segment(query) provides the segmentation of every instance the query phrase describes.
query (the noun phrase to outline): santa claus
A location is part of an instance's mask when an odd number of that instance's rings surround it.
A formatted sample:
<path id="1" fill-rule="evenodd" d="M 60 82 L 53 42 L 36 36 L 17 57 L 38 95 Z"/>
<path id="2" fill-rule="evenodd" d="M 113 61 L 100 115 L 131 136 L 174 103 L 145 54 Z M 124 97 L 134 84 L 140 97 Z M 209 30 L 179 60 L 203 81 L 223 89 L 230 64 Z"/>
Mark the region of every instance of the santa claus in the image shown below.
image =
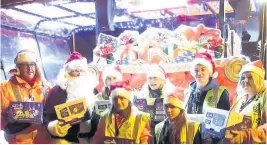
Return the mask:
<path id="1" fill-rule="evenodd" d="M 44 110 L 44 122 L 47 126 L 48 131 L 55 140 L 55 143 L 88 143 L 92 135 L 90 135 L 91 125 L 91 111 L 93 107 L 95 98 L 93 91 L 97 83 L 97 77 L 88 71 L 87 60 L 81 54 L 77 52 L 73 52 L 68 59 L 63 68 L 58 75 L 57 84 L 49 93 L 45 103 Z M 76 100 L 85 98 L 87 104 L 88 110 L 85 115 L 81 123 L 75 124 L 74 125 L 70 124 L 65 124 L 58 120 L 54 106 Z"/>

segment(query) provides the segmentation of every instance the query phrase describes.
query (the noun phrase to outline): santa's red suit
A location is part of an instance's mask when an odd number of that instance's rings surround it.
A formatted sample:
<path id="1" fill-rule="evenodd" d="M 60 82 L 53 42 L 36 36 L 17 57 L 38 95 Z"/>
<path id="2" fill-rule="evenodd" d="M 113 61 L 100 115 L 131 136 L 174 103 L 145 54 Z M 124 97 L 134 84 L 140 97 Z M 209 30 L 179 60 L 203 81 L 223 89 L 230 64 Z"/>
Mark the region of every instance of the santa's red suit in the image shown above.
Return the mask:
<path id="1" fill-rule="evenodd" d="M 91 126 L 91 114 L 95 98 L 93 91 L 96 84 L 96 77 L 88 72 L 87 62 L 86 58 L 82 57 L 78 52 L 73 52 L 67 61 L 64 67 L 60 72 L 57 81 L 57 85 L 49 92 L 44 108 L 44 122 L 47 126 L 48 131 L 51 135 L 55 142 L 53 143 L 89 143 L 91 138 L 92 134 L 90 134 Z M 60 125 L 60 124 L 55 111 L 54 106 L 79 99 L 84 98 L 85 97 L 88 109 L 81 123 L 73 125 L 68 124 L 64 125 Z M 74 77 L 71 74 L 73 73 L 79 74 Z"/>

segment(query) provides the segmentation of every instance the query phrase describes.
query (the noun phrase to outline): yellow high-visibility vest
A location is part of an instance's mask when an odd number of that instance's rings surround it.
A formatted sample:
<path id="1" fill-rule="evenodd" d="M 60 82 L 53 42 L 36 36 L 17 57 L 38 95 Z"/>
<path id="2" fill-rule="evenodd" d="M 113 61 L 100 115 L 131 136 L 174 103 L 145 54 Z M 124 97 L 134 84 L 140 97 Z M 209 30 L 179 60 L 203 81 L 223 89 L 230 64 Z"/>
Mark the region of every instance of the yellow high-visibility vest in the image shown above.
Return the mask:
<path id="1" fill-rule="evenodd" d="M 119 133 L 119 134 L 116 135 L 115 121 L 115 117 L 113 113 L 111 113 L 111 109 L 103 114 L 103 119 L 100 120 L 100 124 L 105 126 L 104 136 L 103 143 L 106 144 L 114 144 L 112 143 L 121 144 L 123 143 L 128 144 L 134 143 L 138 144 L 140 143 L 140 139 L 142 132 L 144 129 L 150 118 L 149 114 L 136 110 L 138 109 L 133 107 L 130 116 L 117 128 Z"/>
<path id="2" fill-rule="evenodd" d="M 217 88 L 210 89 L 207 93 L 204 100 L 202 110 L 202 114 L 205 114 L 207 110 L 208 106 L 209 107 L 217 108 L 217 105 L 221 97 L 221 96 L 225 89 L 225 88 L 221 86 Z M 185 92 L 185 96 L 186 96 L 185 102 L 188 103 L 191 93 L 190 90 L 189 90 Z M 188 105 L 187 107 L 186 105 L 186 111 L 187 109 Z"/>
<path id="3" fill-rule="evenodd" d="M 193 121 L 189 120 L 191 121 L 187 121 L 185 125 L 183 127 L 181 131 L 180 138 L 181 145 L 182 144 L 193 144 L 194 138 L 196 134 L 199 129 L 199 125 L 201 125 L 197 122 Z M 156 143 L 159 143 L 159 138 L 160 140 L 163 129 L 164 124 L 166 120 L 165 120 L 161 122 L 155 126 L 155 133 Z"/>
<path id="4" fill-rule="evenodd" d="M 250 116 L 252 121 L 252 128 L 256 128 L 261 125 L 265 123 L 265 122 L 262 121 L 264 113 L 267 108 L 267 101 L 266 103 L 267 97 L 267 90 L 266 90 L 261 93 L 257 94 L 255 99 L 249 104 L 240 112 L 240 109 L 242 104 L 241 97 L 236 97 L 236 98 L 231 108 L 231 111 L 238 113 L 239 113 Z"/>

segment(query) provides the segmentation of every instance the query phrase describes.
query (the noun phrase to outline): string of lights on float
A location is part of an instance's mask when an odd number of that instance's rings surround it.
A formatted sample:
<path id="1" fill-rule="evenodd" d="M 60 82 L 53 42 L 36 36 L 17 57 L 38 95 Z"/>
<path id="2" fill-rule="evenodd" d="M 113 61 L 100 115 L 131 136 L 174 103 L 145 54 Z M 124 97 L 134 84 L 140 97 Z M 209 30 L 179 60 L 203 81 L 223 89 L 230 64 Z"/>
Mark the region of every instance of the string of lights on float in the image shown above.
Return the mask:
<path id="1" fill-rule="evenodd" d="M 139 16 L 138 13 L 132 13 L 128 14 L 127 9 L 118 9 L 117 11 L 116 9 L 116 14 L 115 18 L 118 17 L 128 17 L 129 20 L 125 21 L 118 21 L 114 23 L 115 27 L 121 29 L 127 29 L 134 30 L 145 29 L 150 27 L 154 27 L 171 29 L 171 30 L 175 29 L 179 26 L 180 22 L 178 22 L 180 18 L 177 18 L 175 14 L 170 14 L 163 10 L 146 13 L 147 12 L 139 12 Z M 55 37 L 66 38 L 70 39 L 73 33 L 77 33 L 81 31 L 94 31 L 95 27 L 94 25 L 89 24 L 89 26 L 80 26 L 76 28 L 72 29 L 70 29 L 67 27 L 60 27 L 56 30 L 52 32 L 46 31 L 41 31 L 37 30 L 36 34 L 42 34 L 48 32 L 46 35 L 51 37 Z M 46 6 L 57 5 L 55 4 L 43 4 Z M 66 0 L 62 0 L 62 3 L 65 4 L 68 2 Z M 83 2 L 79 0 L 76 1 L 71 1 L 71 3 L 79 2 Z M 75 16 L 71 17 L 73 16 L 67 17 L 71 19 L 77 17 L 76 14 Z M 55 23 L 59 22 L 59 23 L 63 20 L 56 20 Z M 12 29 L 16 27 L 16 24 L 15 27 L 11 26 L 9 27 Z M 88 3 L 88 0 L 84 1 Z M 92 3 L 95 0 L 91 0 Z M 189 16 L 184 16 L 187 17 L 191 17 Z M 30 32 L 32 31 L 27 31 Z"/>

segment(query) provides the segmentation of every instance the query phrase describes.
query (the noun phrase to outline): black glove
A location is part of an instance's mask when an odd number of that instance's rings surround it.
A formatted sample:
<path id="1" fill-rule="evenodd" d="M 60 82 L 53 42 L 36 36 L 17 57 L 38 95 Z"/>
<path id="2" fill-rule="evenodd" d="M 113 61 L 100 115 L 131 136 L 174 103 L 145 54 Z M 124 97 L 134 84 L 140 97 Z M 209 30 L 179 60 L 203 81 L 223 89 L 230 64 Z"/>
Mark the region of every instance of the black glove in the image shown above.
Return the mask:
<path id="1" fill-rule="evenodd" d="M 8 123 L 4 128 L 4 132 L 7 134 L 15 134 L 20 132 L 27 128 L 32 124 L 28 123 L 25 123 L 11 122 L 13 123 Z"/>
<path id="2" fill-rule="evenodd" d="M 92 112 L 91 125 L 92 130 L 93 129 L 97 129 L 98 124 L 100 119 L 100 115 L 96 114 L 96 112 L 94 111 Z"/>
<path id="3" fill-rule="evenodd" d="M 91 124 L 91 129 L 89 133 L 88 132 L 87 136 L 89 139 L 93 137 L 94 136 L 96 131 L 97 131 L 97 127 L 100 119 L 100 115 L 96 114 L 95 109 L 92 113 Z"/>

